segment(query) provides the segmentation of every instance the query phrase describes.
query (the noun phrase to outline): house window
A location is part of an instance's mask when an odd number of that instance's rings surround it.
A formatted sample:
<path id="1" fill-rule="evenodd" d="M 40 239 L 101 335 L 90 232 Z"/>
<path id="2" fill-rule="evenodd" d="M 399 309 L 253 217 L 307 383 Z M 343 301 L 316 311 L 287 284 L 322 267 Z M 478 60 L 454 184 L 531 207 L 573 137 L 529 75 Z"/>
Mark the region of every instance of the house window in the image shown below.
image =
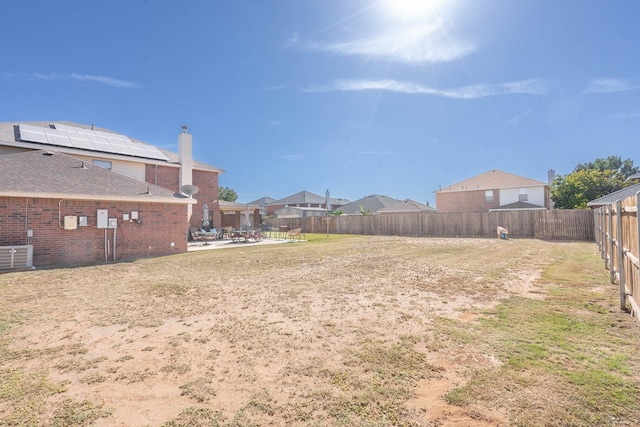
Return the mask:
<path id="1" fill-rule="evenodd" d="M 527 189 L 519 189 L 519 202 L 527 202 L 528 200 L 528 198 Z"/>
<path id="2" fill-rule="evenodd" d="M 112 163 L 111 161 L 99 160 L 94 159 L 93 161 L 92 159 L 92 163 L 97 166 L 110 170 L 112 169 Z"/>
<path id="3" fill-rule="evenodd" d="M 494 199 L 494 194 L 493 190 L 486 190 L 485 193 L 485 202 L 488 203 L 492 203 Z"/>

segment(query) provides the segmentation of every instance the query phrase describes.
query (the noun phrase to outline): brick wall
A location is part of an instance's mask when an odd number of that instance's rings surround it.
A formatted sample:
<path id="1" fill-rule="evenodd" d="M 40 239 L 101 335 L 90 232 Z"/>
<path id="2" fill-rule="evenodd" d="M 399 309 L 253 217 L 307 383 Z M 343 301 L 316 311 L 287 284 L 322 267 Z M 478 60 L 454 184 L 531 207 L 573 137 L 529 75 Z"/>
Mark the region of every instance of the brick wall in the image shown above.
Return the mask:
<path id="1" fill-rule="evenodd" d="M 156 165 L 147 164 L 145 172 L 145 181 L 163 188 L 173 191 L 179 191 L 179 167 L 172 167 Z"/>
<path id="2" fill-rule="evenodd" d="M 193 205 L 191 218 L 189 222 L 191 227 L 201 228 L 203 216 L 203 204 L 207 202 L 209 209 L 209 214 L 210 227 L 214 226 L 220 228 L 220 214 L 218 204 L 212 202 L 218 199 L 218 173 L 209 171 L 193 170 L 192 175 L 192 183 L 199 187 L 199 192 L 192 197 L 198 200 L 198 205 Z M 179 168 L 154 165 L 146 165 L 146 181 L 155 185 L 177 192 L 180 190 L 179 185 Z"/>
<path id="3" fill-rule="evenodd" d="M 196 227 L 200 228 L 202 224 L 203 210 L 203 204 L 207 203 L 209 210 L 209 217 L 210 227 L 221 228 L 221 217 L 218 202 L 214 203 L 218 198 L 219 191 L 218 178 L 218 173 L 197 170 L 193 170 L 192 175 L 192 181 L 194 185 L 198 186 L 199 192 L 193 197 L 198 200 L 198 204 L 193 206 L 193 214 L 190 222 L 192 227 Z"/>
<path id="4" fill-rule="evenodd" d="M 489 203 L 485 201 L 485 190 L 480 190 L 476 191 L 442 192 L 436 194 L 436 206 L 437 210 L 444 213 L 465 212 L 471 213 L 482 212 L 487 212 L 491 209 L 496 208 L 500 206 L 499 194 L 499 190 L 493 190 L 493 201 Z"/>
<path id="5" fill-rule="evenodd" d="M 101 262 L 105 262 L 105 229 L 97 229 L 97 209 L 108 209 L 109 217 L 118 218 L 118 227 L 115 234 L 116 261 L 186 252 L 187 238 L 186 228 L 187 206 L 174 204 L 122 202 L 66 200 L 59 203 L 59 199 L 23 198 L 0 197 L 0 246 L 34 244 L 33 258 L 34 266 L 69 265 Z M 88 225 L 74 230 L 63 230 L 65 215 L 88 216 Z M 109 252 L 107 258 L 110 263 L 113 259 L 114 230 L 106 229 Z M 122 220 L 123 213 L 130 214 L 132 210 L 139 213 L 140 222 Z M 33 237 L 27 237 L 27 230 L 33 230 Z"/>

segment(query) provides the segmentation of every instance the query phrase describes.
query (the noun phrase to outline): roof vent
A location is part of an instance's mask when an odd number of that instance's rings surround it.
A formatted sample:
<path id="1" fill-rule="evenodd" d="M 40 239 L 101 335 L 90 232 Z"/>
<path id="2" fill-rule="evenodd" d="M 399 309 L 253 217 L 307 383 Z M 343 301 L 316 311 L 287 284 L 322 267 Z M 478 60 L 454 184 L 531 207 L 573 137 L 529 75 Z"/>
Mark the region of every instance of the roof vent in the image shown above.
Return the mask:
<path id="1" fill-rule="evenodd" d="M 46 151 L 41 154 L 44 156 L 53 156 L 54 154 L 54 153 L 50 151 Z"/>

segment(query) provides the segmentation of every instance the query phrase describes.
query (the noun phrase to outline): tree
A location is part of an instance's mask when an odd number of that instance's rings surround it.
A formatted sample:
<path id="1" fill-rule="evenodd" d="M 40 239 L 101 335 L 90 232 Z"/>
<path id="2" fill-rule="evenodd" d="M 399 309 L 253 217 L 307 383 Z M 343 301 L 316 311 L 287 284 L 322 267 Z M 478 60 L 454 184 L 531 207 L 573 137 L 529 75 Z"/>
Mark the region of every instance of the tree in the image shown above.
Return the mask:
<path id="1" fill-rule="evenodd" d="M 228 187 L 219 187 L 219 199 L 222 200 L 231 202 L 235 202 L 238 198 L 238 194 L 232 189 Z"/>
<path id="2" fill-rule="evenodd" d="M 370 215 L 370 209 L 365 207 L 366 206 L 360 205 L 359 208 L 362 215 Z"/>
<path id="3" fill-rule="evenodd" d="M 594 162 L 590 162 L 585 164 L 579 164 L 574 168 L 574 172 L 582 170 L 594 170 L 603 171 L 610 170 L 615 171 L 625 179 L 634 174 L 639 172 L 640 168 L 633 165 L 633 161 L 630 159 L 622 160 L 620 156 L 610 156 L 605 159 L 598 158 Z"/>
<path id="4" fill-rule="evenodd" d="M 625 182 L 627 177 L 638 172 L 639 168 L 633 165 L 633 161 L 629 159 L 623 161 L 617 156 L 611 156 L 605 159 L 598 158 L 594 162 L 578 164 L 570 174 L 557 176 L 552 184 L 551 197 L 557 209 L 586 209 L 588 202 L 624 188 L 632 183 Z"/>

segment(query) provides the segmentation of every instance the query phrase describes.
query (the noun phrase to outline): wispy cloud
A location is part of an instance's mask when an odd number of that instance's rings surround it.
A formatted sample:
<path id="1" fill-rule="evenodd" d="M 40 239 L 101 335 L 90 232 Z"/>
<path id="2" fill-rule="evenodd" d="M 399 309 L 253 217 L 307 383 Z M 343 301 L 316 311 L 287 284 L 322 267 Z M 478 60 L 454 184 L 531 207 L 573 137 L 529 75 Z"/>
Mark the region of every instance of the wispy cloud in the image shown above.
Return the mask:
<path id="1" fill-rule="evenodd" d="M 595 94 L 617 92 L 635 90 L 640 88 L 640 85 L 634 84 L 628 81 L 620 79 L 610 78 L 603 78 L 601 79 L 595 79 L 590 81 L 585 89 L 584 88 L 583 94 Z"/>
<path id="2" fill-rule="evenodd" d="M 476 43 L 454 36 L 450 28 L 441 21 L 429 24 L 418 24 L 406 27 L 391 27 L 378 34 L 342 42 L 332 43 L 302 40 L 296 32 L 285 42 L 285 47 L 299 47 L 305 49 L 329 52 L 349 56 L 353 55 L 366 57 L 371 59 L 384 60 L 413 64 L 432 62 L 445 62 L 454 60 L 470 54 L 477 49 Z"/>
<path id="3" fill-rule="evenodd" d="M 300 42 L 300 37 L 299 33 L 295 32 L 293 32 L 287 39 L 284 44 L 284 48 L 289 48 L 298 45 Z"/>
<path id="4" fill-rule="evenodd" d="M 298 160 L 303 158 L 303 156 L 302 155 L 294 154 L 288 154 L 280 156 L 280 159 L 285 160 Z"/>
<path id="5" fill-rule="evenodd" d="M 34 73 L 34 75 L 37 79 L 46 80 L 57 80 L 63 78 L 63 76 L 57 74 L 51 73 L 47 74 L 39 73 Z"/>
<path id="6" fill-rule="evenodd" d="M 269 123 L 270 126 L 279 126 L 283 123 L 279 120 L 271 120 Z"/>
<path id="7" fill-rule="evenodd" d="M 117 88 L 138 88 L 141 86 L 136 83 L 117 79 L 105 76 L 73 73 L 69 74 L 62 74 L 50 73 L 46 74 L 42 73 L 33 73 L 34 77 L 41 80 L 47 80 L 51 81 L 58 80 L 73 80 L 84 81 Z"/>
<path id="8" fill-rule="evenodd" d="M 491 96 L 514 94 L 521 94 L 544 95 L 548 92 L 547 83 L 540 79 L 530 79 L 511 82 L 491 84 L 483 84 L 446 89 L 437 89 L 429 86 L 411 82 L 406 82 L 388 79 L 384 80 L 357 80 L 344 79 L 340 80 L 334 80 L 327 84 L 318 86 L 313 86 L 304 90 L 308 92 L 345 91 L 380 90 L 409 94 L 423 94 L 458 99 L 473 99 Z"/>
<path id="9" fill-rule="evenodd" d="M 509 120 L 505 122 L 504 121 L 504 125 L 509 126 L 515 126 L 522 122 L 526 117 L 530 115 L 531 111 L 530 109 L 529 109 L 515 116 Z"/>
<path id="10" fill-rule="evenodd" d="M 264 87 L 264 90 L 279 90 L 284 88 L 286 86 L 282 85 L 274 85 L 270 86 Z"/>
<path id="11" fill-rule="evenodd" d="M 69 75 L 69 77 L 76 80 L 93 82 L 104 85 L 113 87 L 124 88 L 136 88 L 140 86 L 135 83 L 104 76 L 96 75 L 83 75 L 74 73 Z"/>

